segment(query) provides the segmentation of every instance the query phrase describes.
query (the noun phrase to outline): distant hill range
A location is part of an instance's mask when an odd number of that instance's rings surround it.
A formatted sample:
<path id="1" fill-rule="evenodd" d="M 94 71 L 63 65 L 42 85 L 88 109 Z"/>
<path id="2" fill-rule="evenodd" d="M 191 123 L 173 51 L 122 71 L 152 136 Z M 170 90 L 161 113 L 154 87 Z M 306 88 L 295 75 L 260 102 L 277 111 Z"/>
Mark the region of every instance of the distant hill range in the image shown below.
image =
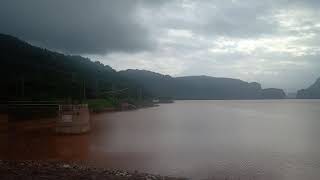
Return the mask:
<path id="1" fill-rule="evenodd" d="M 203 100 L 218 99 L 282 99 L 286 97 L 284 90 L 272 88 L 268 89 L 262 89 L 260 84 L 255 82 L 249 83 L 241 80 L 228 78 L 219 78 L 207 76 L 197 76 L 175 77 L 170 76 L 143 70 L 127 70 L 118 72 L 125 77 L 130 79 L 136 82 L 143 87 L 148 91 L 155 96 L 160 97 L 172 97 L 176 99 Z"/>
<path id="2" fill-rule="evenodd" d="M 300 99 L 320 99 L 320 78 L 318 78 L 315 83 L 308 88 L 306 89 L 299 90 L 297 93 L 297 98 Z"/>
<path id="3" fill-rule="evenodd" d="M 109 66 L 103 64 L 99 62 L 93 62 L 89 59 L 78 56 L 72 56 L 54 52 L 49 50 L 33 46 L 12 36 L 0 34 L 0 59 L 1 63 L 0 70 L 0 79 L 1 83 L 0 94 L 0 99 L 43 99 L 80 98 L 84 96 L 87 98 L 95 98 L 107 91 L 123 89 L 128 89 L 122 95 L 126 97 L 160 98 L 189 99 L 278 99 L 286 98 L 283 90 L 279 89 L 262 89 L 260 84 L 255 82 L 251 83 L 236 79 L 224 78 L 218 78 L 206 76 L 197 76 L 175 77 L 170 76 L 143 70 L 129 70 L 117 72 Z"/>

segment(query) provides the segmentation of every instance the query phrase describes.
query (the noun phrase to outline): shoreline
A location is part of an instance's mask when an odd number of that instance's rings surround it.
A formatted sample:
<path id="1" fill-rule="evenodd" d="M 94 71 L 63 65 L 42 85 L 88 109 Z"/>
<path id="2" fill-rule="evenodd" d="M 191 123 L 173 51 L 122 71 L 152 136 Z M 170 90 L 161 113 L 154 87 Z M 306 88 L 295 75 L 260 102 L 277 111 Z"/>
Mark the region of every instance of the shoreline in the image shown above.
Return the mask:
<path id="1" fill-rule="evenodd" d="M 153 105 L 139 106 L 135 108 L 124 108 L 110 107 L 98 110 L 92 109 L 88 110 L 90 111 L 90 114 L 94 114 L 107 113 L 118 112 L 133 111 L 141 109 L 156 107 L 160 106 L 160 104 L 151 104 Z"/>
<path id="2" fill-rule="evenodd" d="M 0 160 L 0 172 L 1 180 L 23 179 L 24 180 L 52 180 L 61 179 L 59 180 L 68 179 L 79 179 L 94 180 L 98 179 L 119 180 L 127 180 L 131 179 L 136 180 L 185 180 L 188 178 L 174 177 L 164 176 L 146 173 L 136 171 L 132 172 L 116 169 L 112 169 L 94 168 L 87 165 L 84 161 L 74 162 L 52 161 L 30 161 L 32 160 L 24 161 L 7 161 Z"/>

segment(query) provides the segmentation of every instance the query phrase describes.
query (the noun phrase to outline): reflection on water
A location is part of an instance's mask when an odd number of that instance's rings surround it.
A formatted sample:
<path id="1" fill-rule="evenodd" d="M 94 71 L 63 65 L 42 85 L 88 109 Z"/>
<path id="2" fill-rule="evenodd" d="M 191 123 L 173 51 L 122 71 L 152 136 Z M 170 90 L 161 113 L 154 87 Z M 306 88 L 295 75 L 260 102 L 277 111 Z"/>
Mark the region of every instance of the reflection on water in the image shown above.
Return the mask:
<path id="1" fill-rule="evenodd" d="M 75 160 L 89 160 L 93 165 L 102 167 L 121 168 L 159 173 L 200 178 L 213 177 L 217 178 L 268 179 L 318 179 L 320 175 L 320 143 L 318 139 L 320 131 L 320 100 L 258 100 L 256 101 L 178 101 L 173 104 L 165 104 L 158 107 L 144 109 L 133 111 L 94 115 L 92 119 L 93 123 L 93 130 L 90 134 L 78 136 L 57 136 L 51 133 L 49 124 L 43 125 L 48 128 L 37 129 L 23 124 L 25 132 L 13 131 L 8 135 L 0 135 L 1 144 L 0 158 L 11 159 L 52 159 Z"/>

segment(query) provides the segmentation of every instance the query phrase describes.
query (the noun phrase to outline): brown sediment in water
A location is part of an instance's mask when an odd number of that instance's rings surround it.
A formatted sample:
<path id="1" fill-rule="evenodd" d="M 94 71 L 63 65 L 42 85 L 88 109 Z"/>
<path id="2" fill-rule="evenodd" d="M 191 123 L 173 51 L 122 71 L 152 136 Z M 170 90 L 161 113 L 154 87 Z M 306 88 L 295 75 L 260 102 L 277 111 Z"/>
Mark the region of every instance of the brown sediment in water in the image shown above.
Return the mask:
<path id="1" fill-rule="evenodd" d="M 42 179 L 55 179 L 59 178 L 66 179 L 84 179 L 138 179 L 184 179 L 182 178 L 174 178 L 148 174 L 135 171 L 133 173 L 128 171 L 121 165 L 117 162 L 118 158 L 109 158 L 107 153 L 99 154 L 94 154 L 90 153 L 90 139 L 94 138 L 91 133 L 84 134 L 70 135 L 56 134 L 54 131 L 55 123 L 55 119 L 42 119 L 40 120 L 34 120 L 15 122 L 9 122 L 9 131 L 0 133 L 0 179 L 31 179 L 35 180 Z M 92 159 L 99 159 L 106 162 L 98 163 Z M 106 168 L 110 167 L 114 168 L 118 167 L 118 169 L 106 170 Z M 122 155 L 121 160 L 125 157 Z M 98 128 L 96 130 L 102 130 Z M 137 160 L 135 163 L 139 163 Z"/>
<path id="2" fill-rule="evenodd" d="M 35 120 L 16 122 L 8 122 L 8 133 L 0 133 L 0 146 L 2 147 L 0 151 L 0 159 L 9 160 L 22 160 L 26 159 L 45 160 L 59 160 L 86 159 L 88 152 L 88 135 L 67 136 L 55 134 L 54 130 L 55 124 L 55 119 L 43 119 L 39 120 Z"/>
<path id="3" fill-rule="evenodd" d="M 157 107 L 132 111 L 96 114 L 91 116 L 93 125 L 91 133 L 80 135 L 57 135 L 52 132 L 50 120 L 46 120 L 14 123 L 10 122 L 9 133 L 0 135 L 0 159 L 17 160 L 56 160 L 63 161 L 84 160 L 90 167 L 105 168 L 114 168 L 131 171 L 136 170 L 153 174 L 188 177 L 196 179 L 204 179 L 208 177 L 215 177 L 215 179 L 225 179 L 225 177 L 237 177 L 229 179 L 284 179 L 316 179 L 320 177 L 319 170 L 319 146 L 317 133 L 320 126 L 319 115 L 320 110 L 319 101 L 308 101 L 304 100 L 294 101 L 289 100 L 275 101 L 253 100 L 255 101 L 180 101 L 173 104 L 167 104 Z"/>
<path id="4" fill-rule="evenodd" d="M 88 133 L 78 134 L 72 135 L 55 133 L 55 118 L 31 120 L 9 122 L 8 126 L 9 130 L 4 133 L 0 133 L 0 159 L 5 160 L 32 160 L 77 161 L 86 161 L 92 167 L 112 167 L 124 169 L 127 167 L 133 167 L 141 162 L 136 153 L 133 157 L 130 152 L 116 153 L 118 152 L 107 152 L 99 147 L 100 142 L 108 141 L 108 137 L 104 136 L 112 127 L 108 125 L 108 120 L 105 120 L 97 122 L 94 120 L 107 116 L 107 112 L 102 114 L 92 115 L 92 131 Z"/>

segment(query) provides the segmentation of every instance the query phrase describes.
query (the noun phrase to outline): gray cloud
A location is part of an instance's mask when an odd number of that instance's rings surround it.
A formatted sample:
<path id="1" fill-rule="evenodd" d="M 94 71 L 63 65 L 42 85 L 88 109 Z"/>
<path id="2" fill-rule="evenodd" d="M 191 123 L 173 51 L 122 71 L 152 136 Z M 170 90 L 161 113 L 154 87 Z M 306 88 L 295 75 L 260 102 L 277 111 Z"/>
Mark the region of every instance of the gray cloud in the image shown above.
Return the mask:
<path id="1" fill-rule="evenodd" d="M 249 0 L 243 1 L 235 0 L 231 1 L 205 0 L 197 1 L 185 0 L 183 1 L 171 1 L 171 3 L 167 3 L 162 9 L 158 10 L 158 15 L 152 15 L 152 18 L 158 26 L 176 29 L 186 29 L 194 32 L 198 34 L 202 34 L 206 36 L 224 36 L 245 37 L 256 36 L 273 33 L 276 29 L 278 25 L 273 22 L 268 20 L 268 16 L 275 10 L 274 5 L 278 8 L 283 5 L 275 1 L 261 1 Z"/>
<path id="2" fill-rule="evenodd" d="M 147 28 L 141 25 L 135 14 L 137 1 L 133 0 L 119 0 L 115 1 L 109 0 L 96 0 L 92 1 L 82 0 L 32 0 L 28 1 L 6 0 L 0 1 L 0 21 L 1 27 L 0 32 L 15 35 L 21 38 L 49 48 L 71 53 L 88 53 L 92 54 L 96 53 L 100 54 L 117 51 L 133 52 L 145 50 L 152 48 L 152 41 L 149 37 Z"/>
<path id="3" fill-rule="evenodd" d="M 206 19 L 202 26 L 197 29 L 203 32 L 214 36 L 219 35 L 239 37 L 244 37 L 257 36 L 271 33 L 276 29 L 276 25 L 271 22 L 267 21 L 264 17 L 270 13 L 270 3 L 265 2 L 248 0 L 249 1 L 226 1 L 222 3 L 215 3 L 213 8 L 204 4 L 202 7 L 200 2 L 199 8 L 203 9 L 208 12 L 205 13 Z"/>
<path id="4" fill-rule="evenodd" d="M 119 70 L 130 68 L 146 69 L 175 76 L 192 75 L 205 75 L 229 77 L 261 82 L 264 87 L 277 87 L 292 91 L 308 86 L 319 76 L 320 64 L 320 15 L 318 11 L 320 4 L 318 0 L 268 0 L 264 1 L 252 0 L 195 0 L 95 0 L 91 1 L 81 0 L 32 0 L 28 1 L 4 0 L 0 4 L 0 19 L 1 27 L 0 32 L 11 34 L 45 47 L 70 53 L 78 53 L 103 62 Z"/>

